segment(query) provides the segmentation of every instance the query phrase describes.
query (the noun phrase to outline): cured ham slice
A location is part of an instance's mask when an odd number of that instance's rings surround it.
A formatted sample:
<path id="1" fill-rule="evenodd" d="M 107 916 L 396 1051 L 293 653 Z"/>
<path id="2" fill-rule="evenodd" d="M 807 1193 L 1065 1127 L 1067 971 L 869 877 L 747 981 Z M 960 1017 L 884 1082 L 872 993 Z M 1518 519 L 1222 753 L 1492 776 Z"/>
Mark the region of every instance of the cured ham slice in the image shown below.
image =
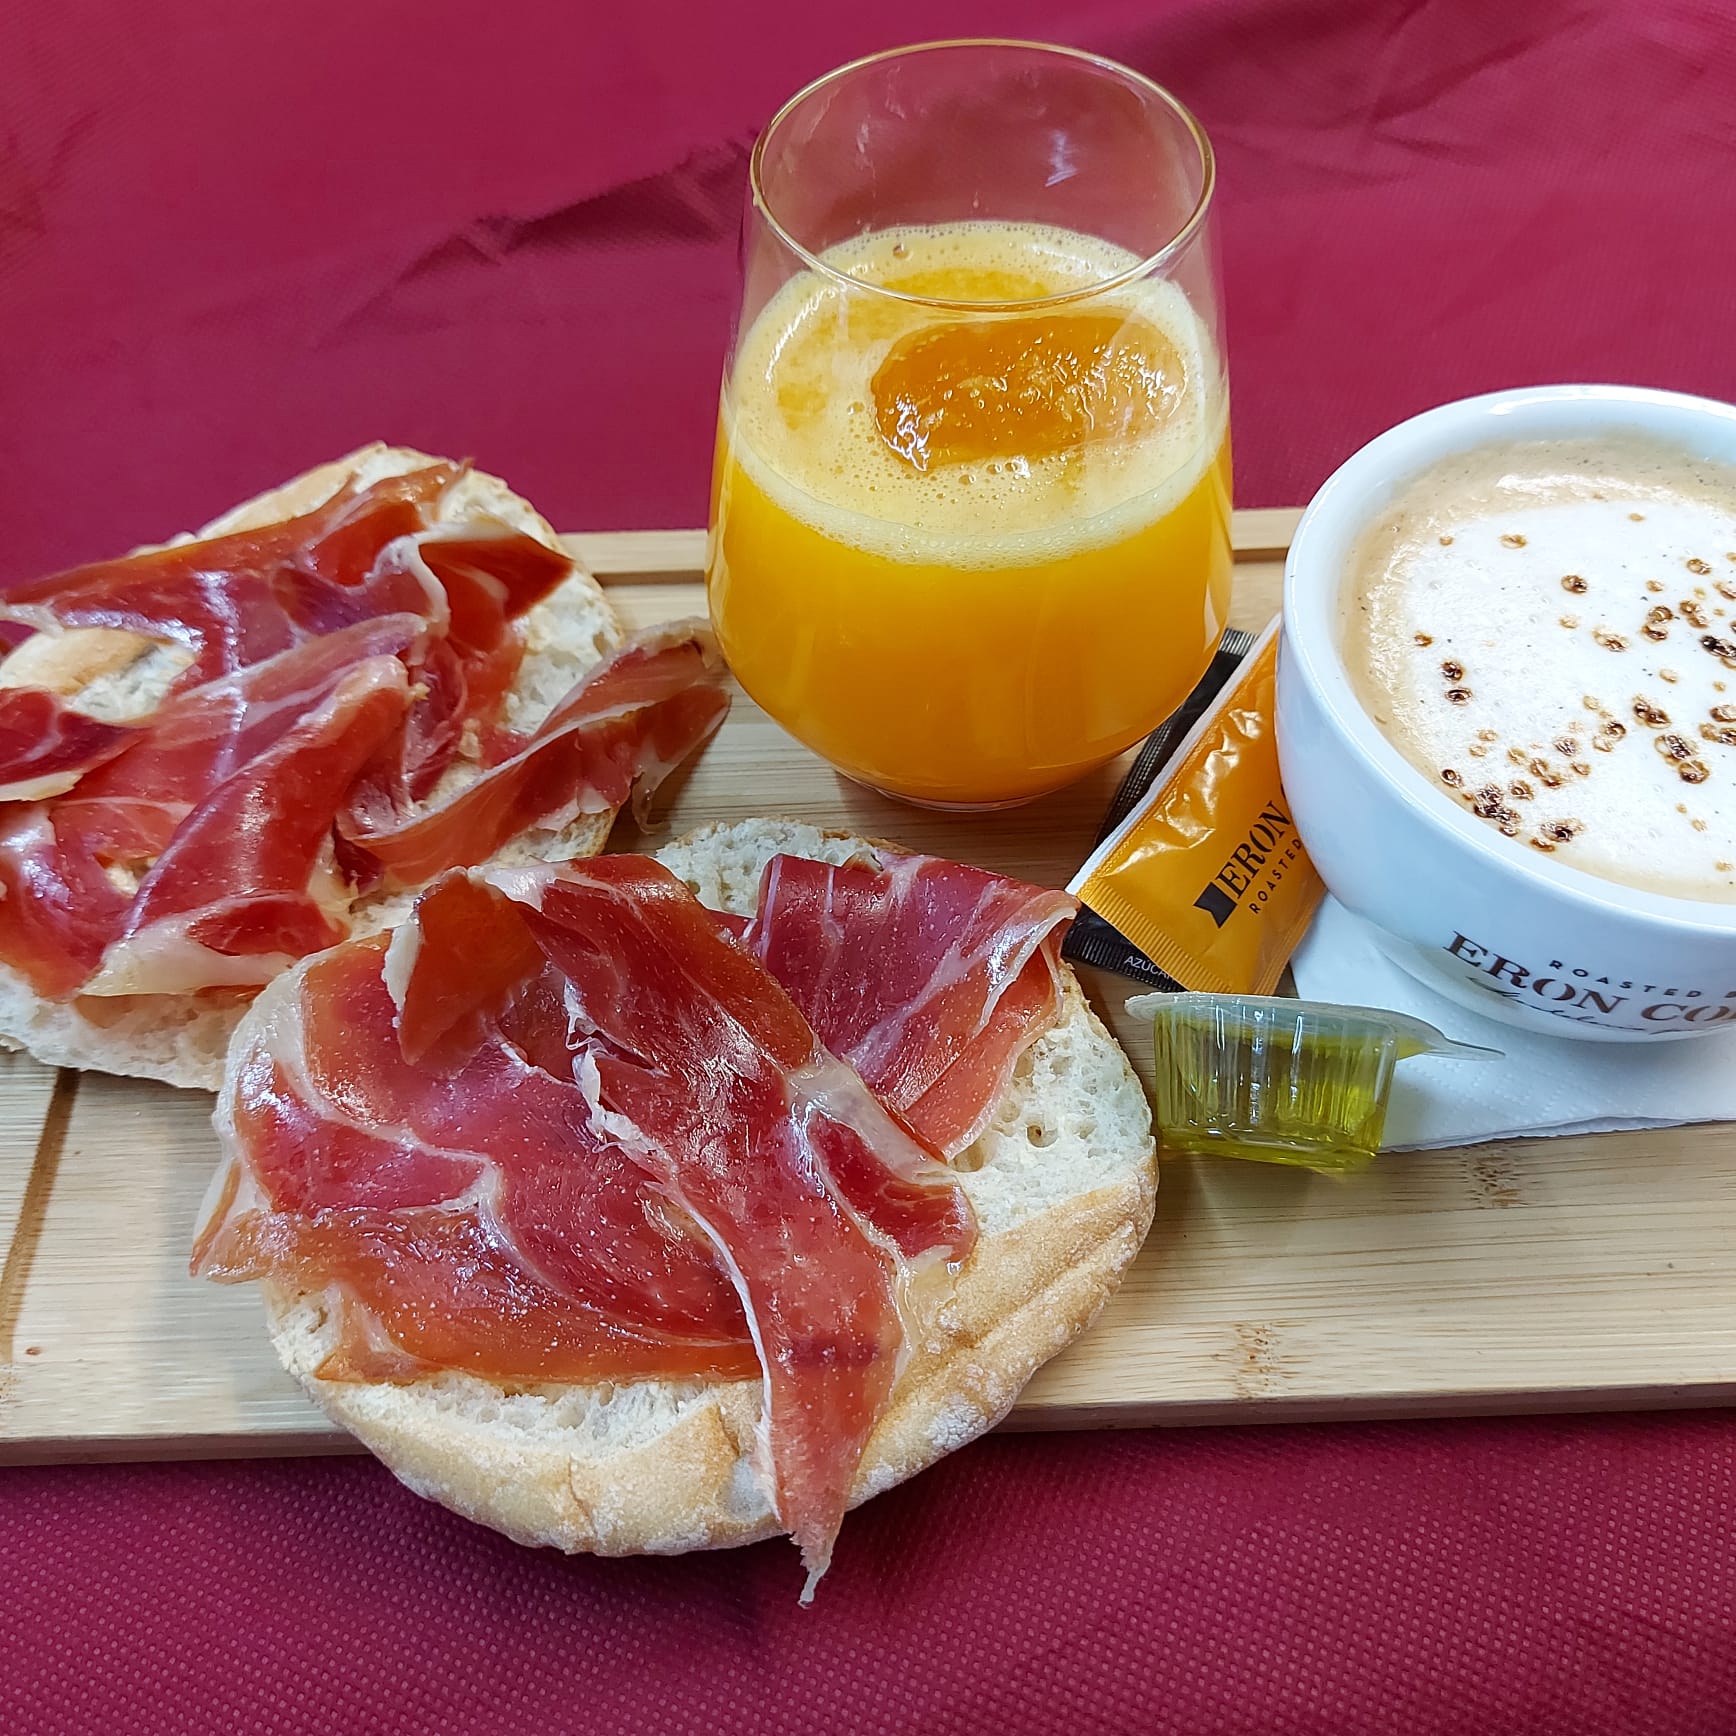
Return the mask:
<path id="1" fill-rule="evenodd" d="M 102 721 L 67 707 L 55 694 L 41 688 L 0 688 L 0 802 L 34 801 L 65 791 L 86 772 L 117 756 L 141 733 L 130 725 Z"/>
<path id="2" fill-rule="evenodd" d="M 777 1511 L 801 1549 L 811 1588 L 826 1568 L 865 1444 L 889 1399 L 906 1345 L 899 1311 L 905 1259 L 895 1240 L 853 1209 L 835 1173 L 885 1167 L 902 1181 L 927 1172 L 937 1193 L 956 1194 L 947 1174 L 877 1102 L 850 1068 L 822 1048 L 795 1005 L 756 961 L 724 937 L 682 882 L 649 858 L 610 856 L 555 874 L 497 870 L 495 881 L 523 903 L 531 935 L 566 979 L 575 1023 L 593 1033 L 577 1054 L 575 1074 L 595 1105 L 598 1124 L 712 1240 L 738 1291 L 761 1355 L 766 1389 L 766 1439 Z M 966 1210 L 957 1241 L 924 1250 L 934 1257 L 961 1258 L 971 1243 Z"/>
<path id="3" fill-rule="evenodd" d="M 337 808 L 359 774 L 401 725 L 411 697 L 404 665 L 385 655 L 357 664 L 343 675 L 327 700 L 193 808 L 137 890 L 122 938 L 106 952 L 100 972 L 83 990 L 90 995 L 178 993 L 215 985 L 261 985 L 296 959 L 345 938 L 349 924 L 337 916 L 349 900 L 337 891 L 321 901 L 312 886 Z"/>
<path id="4" fill-rule="evenodd" d="M 219 1110 L 229 1155 L 216 1206 L 195 1250 L 194 1270 L 227 1279 L 293 1274 L 299 1287 L 326 1289 L 344 1321 L 339 1343 L 321 1373 L 331 1379 L 404 1379 L 435 1368 L 459 1368 L 500 1380 L 750 1377 L 758 1368 L 737 1299 L 703 1239 L 660 1212 L 638 1170 L 590 1130 L 589 1110 L 571 1077 L 559 1005 L 551 1005 L 565 1077 L 540 1070 L 504 1035 L 490 1034 L 453 1070 L 405 1065 L 392 1028 L 393 1005 L 383 979 L 383 938 L 328 951 L 265 991 L 250 1023 L 247 1047 Z"/>
<path id="5" fill-rule="evenodd" d="M 1060 1005 L 1058 942 L 1077 905 L 1066 893 L 1043 890 L 968 865 L 887 851 L 878 868 L 859 864 L 837 866 L 790 856 L 773 857 L 763 874 L 758 911 L 742 939 L 784 987 L 829 1049 L 848 1060 L 878 1096 L 934 1148 L 953 1156 L 979 1137 L 1028 1043 L 1052 1022 Z"/>
<path id="6" fill-rule="evenodd" d="M 427 512 L 459 475 L 454 466 L 438 464 L 404 475 L 385 478 L 365 489 L 346 488 L 311 512 L 277 524 L 192 542 L 0 587 L 0 618 L 39 628 L 105 627 L 187 647 L 194 656 L 176 678 L 174 691 L 185 691 L 282 653 L 300 641 L 385 613 L 437 614 L 445 609 L 439 586 L 409 559 L 381 560 L 389 545 L 425 529 Z"/>
<path id="7" fill-rule="evenodd" d="M 431 537 L 422 541 L 417 554 L 444 591 L 448 616 L 446 636 L 423 661 L 419 677 L 426 692 L 412 715 L 410 734 L 394 789 L 398 804 L 426 797 L 453 756 L 467 721 L 477 726 L 489 763 L 516 750 L 518 738 L 495 722 L 521 662 L 523 646 L 511 624 L 553 591 L 572 569 L 569 559 L 533 539 L 500 527 L 498 534 Z"/>
<path id="8" fill-rule="evenodd" d="M 251 990 L 293 959 L 343 938 L 351 904 L 385 887 L 416 887 L 453 864 L 484 860 L 527 829 L 561 830 L 580 814 L 612 812 L 635 793 L 642 802 L 673 765 L 708 739 L 727 709 L 720 663 L 707 633 L 661 628 L 595 668 L 530 738 L 506 726 L 506 704 L 525 653 L 524 617 L 569 578 L 573 564 L 560 550 L 481 513 L 437 522 L 465 472 L 439 461 L 363 486 L 353 482 L 298 517 L 0 588 L 0 621 L 36 631 L 0 692 L 0 958 L 43 996 L 60 999 Z M 57 696 L 127 671 L 131 693 L 157 693 L 155 708 L 116 724 L 87 716 Z M 429 809 L 459 758 L 481 775 Z"/>
<path id="9" fill-rule="evenodd" d="M 0 959 L 22 973 L 40 993 L 61 999 L 76 992 L 98 968 L 104 953 L 125 932 L 138 876 L 161 857 L 204 794 L 224 784 L 328 697 L 347 671 L 366 659 L 411 653 L 425 629 L 417 616 L 393 616 L 304 644 L 264 663 L 167 701 L 121 755 L 84 776 L 75 788 L 52 802 L 0 809 Z M 229 840 L 222 840 L 215 860 L 228 871 L 234 867 Z M 329 827 L 336 804 L 323 817 Z"/>
<path id="10" fill-rule="evenodd" d="M 415 613 L 434 630 L 418 675 L 420 691 L 404 758 L 404 788 L 419 800 L 450 761 L 468 719 L 490 728 L 518 668 L 523 646 L 511 623 L 550 594 L 572 570 L 569 558 L 529 536 L 484 519 L 455 530 L 428 531 L 426 516 L 460 474 L 454 466 L 440 464 L 341 492 L 312 512 L 282 524 L 191 542 L 7 588 L 0 596 L 0 616 L 39 627 L 111 630 L 182 645 L 191 654 L 169 690 L 180 693 L 281 654 L 309 637 L 329 636 L 388 614 Z"/>
<path id="11" fill-rule="evenodd" d="M 71 998 L 97 967 L 109 939 L 123 927 L 131 899 L 92 852 L 64 848 L 49 804 L 37 803 L 0 809 L 0 959 L 18 970 L 38 993 L 51 998 Z"/>
<path id="12" fill-rule="evenodd" d="M 570 559 L 533 538 L 497 523 L 466 526 L 461 532 L 439 531 L 419 541 L 419 555 L 444 588 L 451 607 L 450 637 L 455 645 L 467 652 L 492 648 L 505 622 L 515 620 L 546 598 L 573 569 Z"/>
<path id="13" fill-rule="evenodd" d="M 644 857 L 616 856 L 562 866 L 447 873 L 390 941 L 353 942 L 309 960 L 267 989 L 246 1024 L 219 1112 L 227 1165 L 195 1253 L 195 1269 L 224 1278 L 266 1277 L 324 1295 L 340 1326 L 325 1378 L 403 1380 L 432 1368 L 462 1368 L 500 1381 L 761 1376 L 766 1394 L 762 1465 L 779 1517 L 801 1546 L 812 1583 L 825 1568 L 861 1459 L 908 1351 L 906 1313 L 925 1278 L 970 1253 L 975 1221 L 953 1177 L 816 1034 L 764 965 L 666 870 Z"/>
<path id="14" fill-rule="evenodd" d="M 560 830 L 581 814 L 612 811 L 632 799 L 639 814 L 670 770 L 698 749 L 719 727 L 728 709 L 724 667 L 711 635 L 701 624 L 689 621 L 655 627 L 637 636 L 572 689 L 517 752 L 430 810 L 399 820 L 379 791 L 369 791 L 340 825 L 346 839 L 380 863 L 389 885 L 417 886 L 449 866 L 467 866 L 489 859 L 506 840 L 532 828 Z"/>

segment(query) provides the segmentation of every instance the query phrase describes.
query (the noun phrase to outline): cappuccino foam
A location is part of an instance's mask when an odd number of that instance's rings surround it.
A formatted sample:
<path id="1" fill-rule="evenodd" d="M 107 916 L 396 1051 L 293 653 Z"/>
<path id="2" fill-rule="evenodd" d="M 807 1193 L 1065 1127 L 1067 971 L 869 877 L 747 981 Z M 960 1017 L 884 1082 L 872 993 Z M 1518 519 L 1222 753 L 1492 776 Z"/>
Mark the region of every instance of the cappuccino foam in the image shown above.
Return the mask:
<path id="1" fill-rule="evenodd" d="M 1635 888 L 1695 899 L 1736 901 L 1736 473 L 1650 440 L 1626 439 L 1502 444 L 1446 461 L 1415 477 L 1360 539 L 1346 591 L 1345 661 L 1361 702 L 1391 742 L 1438 789 L 1523 850 Z"/>

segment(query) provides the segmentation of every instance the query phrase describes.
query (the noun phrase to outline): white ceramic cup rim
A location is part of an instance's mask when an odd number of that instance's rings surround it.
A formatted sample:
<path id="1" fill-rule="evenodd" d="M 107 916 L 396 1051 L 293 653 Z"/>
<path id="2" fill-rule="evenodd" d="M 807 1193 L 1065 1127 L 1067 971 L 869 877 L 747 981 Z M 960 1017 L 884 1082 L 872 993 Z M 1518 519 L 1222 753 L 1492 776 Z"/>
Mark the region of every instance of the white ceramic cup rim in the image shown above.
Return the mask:
<path id="1" fill-rule="evenodd" d="M 1717 423 L 1726 437 L 1719 456 L 1736 464 L 1736 405 L 1660 389 L 1590 384 L 1511 389 L 1448 403 L 1403 421 L 1368 443 L 1338 468 L 1310 503 L 1292 540 L 1284 584 L 1285 640 L 1297 671 L 1338 730 L 1380 774 L 1391 793 L 1428 832 L 1440 834 L 1536 888 L 1628 918 L 1641 914 L 1686 936 L 1736 934 L 1736 905 L 1657 893 L 1603 879 L 1565 864 L 1541 864 L 1506 848 L 1444 791 L 1437 791 L 1382 733 L 1357 699 L 1342 661 L 1340 601 L 1344 570 L 1329 551 L 1350 548 L 1384 499 L 1423 469 L 1447 456 L 1491 442 L 1631 431 L 1692 450 L 1695 428 Z"/>

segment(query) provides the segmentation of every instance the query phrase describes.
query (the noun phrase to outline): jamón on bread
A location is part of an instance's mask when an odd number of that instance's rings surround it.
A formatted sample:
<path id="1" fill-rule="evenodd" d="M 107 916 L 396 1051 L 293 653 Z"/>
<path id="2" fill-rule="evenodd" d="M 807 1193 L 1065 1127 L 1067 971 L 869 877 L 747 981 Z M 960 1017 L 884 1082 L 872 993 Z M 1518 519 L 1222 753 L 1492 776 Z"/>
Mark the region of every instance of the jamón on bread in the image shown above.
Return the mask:
<path id="1" fill-rule="evenodd" d="M 1023 1051 L 982 1132 L 950 1165 L 975 1215 L 978 1238 L 955 1279 L 924 1302 L 888 1405 L 868 1440 L 849 1496 L 852 1505 L 896 1484 L 997 1423 L 1037 1368 L 1083 1332 L 1119 1281 L 1151 1224 L 1156 1176 L 1149 1108 L 1128 1060 L 1093 1012 L 1070 969 L 1060 964 L 1060 1015 Z M 451 1370 L 391 1382 L 321 1377 L 340 1339 L 326 1292 L 305 1293 L 271 1279 L 264 1286 L 272 1344 L 311 1397 L 416 1491 L 524 1543 L 609 1554 L 673 1552 L 750 1542 L 783 1530 L 762 1474 L 763 1388 L 760 1379 L 620 1380 L 592 1384 L 501 1382 Z M 665 845 L 657 857 L 714 911 L 752 917 L 767 862 L 780 854 L 834 864 L 875 861 L 875 847 L 787 820 L 712 826 Z M 226 1115 L 241 1082 L 232 1071 L 221 1102 Z M 250 1029 L 244 1024 L 233 1055 L 245 1054 Z"/>
<path id="2" fill-rule="evenodd" d="M 173 1084 L 215 1089 L 221 1077 L 223 1056 L 249 993 L 51 994 L 14 964 L 0 961 L 0 1045 L 25 1049 L 47 1063 L 154 1077 Z M 201 531 L 176 538 L 162 549 L 275 527 L 314 512 L 347 490 L 357 494 L 436 466 L 452 477 L 426 511 L 435 535 L 499 535 L 503 526 L 566 558 L 556 532 L 532 506 L 495 477 L 405 448 L 376 444 L 319 467 L 222 515 Z M 45 688 L 82 716 L 124 724 L 154 714 L 193 655 L 184 645 L 106 626 L 69 626 L 42 619 L 39 630 L 0 664 L 0 688 Z M 621 648 L 625 635 L 600 586 L 576 565 L 515 622 L 524 647 L 495 722 L 520 736 L 529 736 L 579 680 Z M 523 832 L 495 854 L 497 860 L 566 859 L 600 850 L 615 814 L 612 806 Z M 348 884 L 327 876 L 340 926 L 363 935 L 391 926 L 408 906 L 411 894 L 386 884 Z M 408 806 L 408 814 L 428 813 L 481 774 L 484 744 L 469 723 L 437 781 Z M 131 893 L 152 864 L 147 859 L 107 870 L 110 880 Z M 16 827 L 37 823 L 34 805 L 20 801 L 0 807 L 0 821 Z M 31 897 L 27 873 L 16 872 L 9 895 Z"/>

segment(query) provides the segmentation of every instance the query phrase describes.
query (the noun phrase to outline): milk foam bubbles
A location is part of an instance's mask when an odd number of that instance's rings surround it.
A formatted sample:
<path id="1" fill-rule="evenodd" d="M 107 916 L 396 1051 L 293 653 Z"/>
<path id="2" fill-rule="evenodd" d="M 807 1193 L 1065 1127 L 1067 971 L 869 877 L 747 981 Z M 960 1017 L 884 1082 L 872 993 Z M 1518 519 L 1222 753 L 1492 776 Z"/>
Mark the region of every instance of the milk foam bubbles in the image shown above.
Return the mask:
<path id="1" fill-rule="evenodd" d="M 1687 898 L 1736 901 L 1736 474 L 1646 440 L 1510 444 L 1441 463 L 1412 481 L 1360 542 L 1346 593 L 1345 658 L 1362 703 L 1389 739 L 1434 786 L 1525 852 L 1631 886 Z"/>

